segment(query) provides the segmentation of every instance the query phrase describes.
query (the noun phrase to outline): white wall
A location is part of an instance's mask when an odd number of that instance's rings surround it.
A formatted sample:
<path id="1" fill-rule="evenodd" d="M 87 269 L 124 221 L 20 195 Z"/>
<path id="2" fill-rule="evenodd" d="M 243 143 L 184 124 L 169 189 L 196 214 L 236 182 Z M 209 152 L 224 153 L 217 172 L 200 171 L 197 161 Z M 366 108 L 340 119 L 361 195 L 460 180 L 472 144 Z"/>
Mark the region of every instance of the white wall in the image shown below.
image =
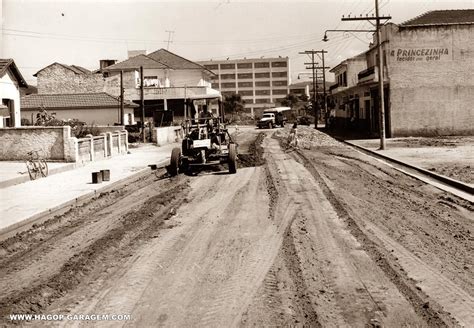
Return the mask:
<path id="1" fill-rule="evenodd" d="M 120 108 L 107 108 L 105 109 L 49 109 L 48 112 L 51 113 L 55 113 L 55 117 L 60 120 L 77 119 L 89 125 L 108 125 L 112 126 L 119 122 Z M 31 115 L 36 118 L 37 110 L 23 110 L 21 114 L 23 119 L 25 118 L 31 121 Z M 133 108 L 124 108 L 124 114 L 125 122 L 127 125 L 128 114 L 132 114 L 132 119 L 134 122 Z"/>
<path id="2" fill-rule="evenodd" d="M 456 26 L 409 29 L 392 32 L 388 57 L 389 66 L 392 136 L 426 135 L 473 135 L 474 128 L 474 25 L 460 25 Z M 436 56 L 429 56 L 433 49 L 444 49 L 443 54 Z"/>
<path id="3" fill-rule="evenodd" d="M 16 127 L 20 127 L 21 123 L 20 110 L 20 97 L 18 85 L 16 81 L 10 73 L 9 70 L 4 76 L 0 78 L 0 99 L 10 99 L 14 101 L 14 110 L 15 114 L 14 125 Z M 3 127 L 3 117 L 0 117 L 0 127 Z"/>

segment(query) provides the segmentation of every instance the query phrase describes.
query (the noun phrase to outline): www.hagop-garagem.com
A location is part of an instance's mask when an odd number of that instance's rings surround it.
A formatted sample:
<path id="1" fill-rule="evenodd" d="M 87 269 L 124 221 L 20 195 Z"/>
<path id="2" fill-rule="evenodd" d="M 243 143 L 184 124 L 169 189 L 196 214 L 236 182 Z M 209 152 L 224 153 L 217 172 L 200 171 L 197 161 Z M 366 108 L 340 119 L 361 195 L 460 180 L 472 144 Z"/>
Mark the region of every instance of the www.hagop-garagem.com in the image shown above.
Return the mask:
<path id="1" fill-rule="evenodd" d="M 130 314 L 64 314 L 10 314 L 8 318 L 12 321 L 60 321 L 64 320 L 73 321 L 131 321 L 132 319 Z"/>

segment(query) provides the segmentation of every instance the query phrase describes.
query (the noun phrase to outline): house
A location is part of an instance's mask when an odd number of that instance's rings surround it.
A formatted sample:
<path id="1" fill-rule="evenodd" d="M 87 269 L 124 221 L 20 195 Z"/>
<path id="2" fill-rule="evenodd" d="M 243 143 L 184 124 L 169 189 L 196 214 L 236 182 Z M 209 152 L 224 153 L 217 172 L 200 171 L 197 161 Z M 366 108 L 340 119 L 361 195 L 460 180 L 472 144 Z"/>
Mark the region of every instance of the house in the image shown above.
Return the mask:
<path id="1" fill-rule="evenodd" d="M 367 118 L 367 112 L 369 105 L 366 101 L 367 95 L 364 91 L 364 87 L 359 86 L 359 73 L 367 68 L 366 52 L 347 59 L 337 65 L 329 71 L 335 75 L 336 83 L 329 87 L 329 91 L 331 96 L 331 107 L 337 109 L 331 111 L 331 115 L 334 119 L 335 127 L 342 128 L 348 128 L 355 121 L 362 125 L 362 121 Z"/>
<path id="2" fill-rule="evenodd" d="M 22 104 L 22 111 L 21 115 L 22 119 L 27 119 L 32 124 L 36 119 L 36 115 L 41 109 L 45 109 L 49 114 L 54 114 L 56 119 L 65 120 L 76 119 L 89 125 L 116 125 L 120 123 L 120 102 L 118 98 L 103 92 L 98 93 L 52 94 L 32 94 L 21 98 Z M 124 125 L 130 125 L 135 124 L 134 113 L 134 108 L 139 107 L 138 105 L 128 101 L 124 101 Z"/>
<path id="3" fill-rule="evenodd" d="M 384 81 L 386 137 L 409 136 L 464 135 L 474 135 L 474 81 L 473 77 L 474 63 L 474 10 L 443 10 L 431 11 L 400 24 L 385 24 L 381 29 L 384 64 L 383 71 Z M 359 129 L 369 135 L 377 136 L 379 132 L 378 87 L 378 75 L 376 63 L 377 49 L 373 43 L 365 54 L 366 68 L 357 73 L 357 88 L 346 88 L 347 101 L 358 98 L 353 104 L 353 108 L 359 107 L 359 118 L 342 113 L 347 110 L 347 103 L 335 108 L 337 116 L 350 121 L 350 128 Z M 332 95 L 337 97 L 339 87 L 332 89 Z"/>
<path id="4" fill-rule="evenodd" d="M 7 127 L 17 127 L 21 126 L 20 92 L 20 88 L 28 88 L 28 86 L 13 60 L 14 59 L 0 59 L 0 128 Z"/>
<path id="5" fill-rule="evenodd" d="M 310 94 L 310 89 L 312 89 L 312 82 L 310 81 L 303 81 L 301 82 L 293 83 L 289 85 L 289 94 L 293 94 L 299 97 L 306 96 L 309 100 Z"/>
<path id="6" fill-rule="evenodd" d="M 102 74 L 94 73 L 87 69 L 76 65 L 69 65 L 56 62 L 43 68 L 33 75 L 37 78 L 37 92 L 40 94 L 69 94 L 74 93 L 103 92 L 103 87 L 102 85 L 104 80 Z"/>
<path id="7" fill-rule="evenodd" d="M 184 116 L 184 110 L 185 106 L 191 109 L 192 113 L 198 112 L 199 107 L 217 107 L 221 97 L 220 92 L 211 88 L 211 79 L 215 74 L 204 67 L 164 49 L 160 49 L 147 55 L 140 54 L 126 60 L 104 68 L 103 70 L 108 76 L 106 80 L 105 91 L 115 95 L 119 95 L 120 88 L 118 87 L 120 72 L 123 72 L 124 98 L 139 104 L 141 100 L 140 79 L 140 67 L 143 67 L 143 82 L 144 86 L 143 95 L 145 108 L 144 113 L 146 121 L 154 120 L 156 126 L 158 123 L 157 113 L 162 113 L 167 111 L 173 115 L 175 121 L 181 120 Z M 137 109 L 135 113 L 136 119 L 140 120 L 141 109 Z"/>

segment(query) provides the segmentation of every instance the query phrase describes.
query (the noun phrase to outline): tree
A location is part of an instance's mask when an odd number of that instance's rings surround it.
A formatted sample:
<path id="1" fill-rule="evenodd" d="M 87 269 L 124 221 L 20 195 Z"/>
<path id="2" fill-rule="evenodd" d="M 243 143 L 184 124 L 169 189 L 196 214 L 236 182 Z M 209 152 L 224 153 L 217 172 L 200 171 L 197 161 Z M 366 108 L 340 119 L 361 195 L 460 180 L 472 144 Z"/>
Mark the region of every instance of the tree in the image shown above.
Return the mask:
<path id="1" fill-rule="evenodd" d="M 298 104 L 299 100 L 297 96 L 293 94 L 288 94 L 281 102 L 281 103 L 283 106 L 287 106 L 292 108 L 296 105 Z"/>
<path id="2" fill-rule="evenodd" d="M 241 112 L 244 108 L 245 102 L 239 94 L 232 94 L 224 97 L 223 106 L 226 113 L 231 113 L 232 115 Z"/>

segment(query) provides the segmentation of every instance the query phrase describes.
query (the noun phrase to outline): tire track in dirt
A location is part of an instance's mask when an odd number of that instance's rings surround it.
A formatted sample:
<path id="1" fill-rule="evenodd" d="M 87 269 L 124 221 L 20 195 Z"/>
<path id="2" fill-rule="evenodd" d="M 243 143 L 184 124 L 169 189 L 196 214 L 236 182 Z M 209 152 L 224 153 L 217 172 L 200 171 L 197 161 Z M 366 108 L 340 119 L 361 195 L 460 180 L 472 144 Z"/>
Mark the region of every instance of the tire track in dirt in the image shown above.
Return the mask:
<path id="1" fill-rule="evenodd" d="M 338 198 L 329 187 L 330 183 L 327 179 L 322 178 L 314 164 L 310 161 L 300 152 L 295 154 L 304 164 L 321 186 L 322 190 L 326 197 L 338 214 L 347 224 L 352 234 L 358 241 L 362 247 L 377 265 L 384 271 L 386 275 L 391 281 L 412 305 L 416 313 L 423 317 L 429 326 L 436 326 L 438 327 L 450 325 L 455 325 L 450 317 L 438 306 L 430 306 L 424 293 L 416 288 L 411 280 L 397 263 L 395 258 L 391 255 L 387 254 L 387 250 L 383 249 L 377 245 L 349 214 Z"/>
<path id="2" fill-rule="evenodd" d="M 117 220 L 118 224 L 112 225 L 108 231 L 71 257 L 61 265 L 57 266 L 55 273 L 51 276 L 46 277 L 41 281 L 34 283 L 30 283 L 29 287 L 24 288 L 21 292 L 4 296 L 0 301 L 0 307 L 3 318 L 10 313 L 37 313 L 44 310 L 50 304 L 73 290 L 94 273 L 97 264 L 109 261 L 116 260 L 118 255 L 125 257 L 132 252 L 135 245 L 141 240 L 149 238 L 151 234 L 160 229 L 162 222 L 170 215 L 169 206 L 178 206 L 182 200 L 175 197 L 177 193 L 186 193 L 186 181 L 179 180 L 169 183 L 170 189 L 163 193 L 151 194 L 138 208 L 130 210 Z M 101 270 L 102 266 L 97 267 Z"/>

